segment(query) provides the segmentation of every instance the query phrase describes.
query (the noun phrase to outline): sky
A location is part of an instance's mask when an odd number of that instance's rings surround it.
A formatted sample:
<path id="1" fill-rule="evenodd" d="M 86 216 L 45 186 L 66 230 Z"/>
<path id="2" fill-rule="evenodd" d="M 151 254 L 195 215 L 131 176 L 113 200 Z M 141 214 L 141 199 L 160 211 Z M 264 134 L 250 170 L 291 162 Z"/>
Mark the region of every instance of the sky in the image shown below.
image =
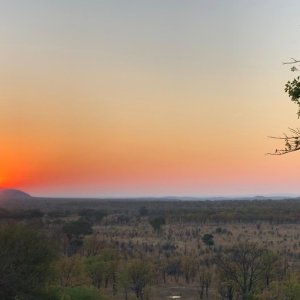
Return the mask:
<path id="1" fill-rule="evenodd" d="M 215 196 L 285 194 L 300 194 L 299 179 L 300 152 L 281 156 L 264 155 L 280 146 L 276 140 L 268 139 L 270 135 L 277 136 L 299 126 L 296 107 L 284 92 L 284 84 L 295 76 L 283 62 L 300 56 L 300 2 L 288 0 L 206 0 L 87 0 L 0 0 L 0 188 L 18 188 L 37 196 L 119 197 L 138 196 Z"/>

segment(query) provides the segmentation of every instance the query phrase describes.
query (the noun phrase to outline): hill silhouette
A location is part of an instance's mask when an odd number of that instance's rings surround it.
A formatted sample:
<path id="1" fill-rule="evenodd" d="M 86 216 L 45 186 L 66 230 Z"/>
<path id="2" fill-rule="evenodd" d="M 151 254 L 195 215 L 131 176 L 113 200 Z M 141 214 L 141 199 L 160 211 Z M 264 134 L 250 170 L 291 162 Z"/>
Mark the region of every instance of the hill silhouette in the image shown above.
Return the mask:
<path id="1" fill-rule="evenodd" d="M 3 189 L 5 190 L 0 190 L 0 199 L 26 199 L 33 198 L 30 195 L 20 190 L 14 189 Z"/>
<path id="2" fill-rule="evenodd" d="M 32 197 L 28 194 L 20 190 L 14 189 L 2 189 L 4 190 L 0 190 L 0 205 L 1 207 L 10 208 L 19 208 L 23 206 L 26 204 L 26 201 L 32 199 Z"/>

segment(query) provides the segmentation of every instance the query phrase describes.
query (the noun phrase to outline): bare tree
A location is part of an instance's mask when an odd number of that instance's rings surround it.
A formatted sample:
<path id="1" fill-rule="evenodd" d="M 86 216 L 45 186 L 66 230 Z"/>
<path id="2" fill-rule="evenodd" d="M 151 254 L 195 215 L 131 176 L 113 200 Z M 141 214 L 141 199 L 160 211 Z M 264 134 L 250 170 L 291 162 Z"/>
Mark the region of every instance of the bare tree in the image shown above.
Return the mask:
<path id="1" fill-rule="evenodd" d="M 198 288 L 199 298 L 202 299 L 204 298 L 204 292 L 206 297 L 207 298 L 208 298 L 208 294 L 209 288 L 211 284 L 212 280 L 212 272 L 211 268 L 205 267 L 203 266 L 198 269 Z"/>

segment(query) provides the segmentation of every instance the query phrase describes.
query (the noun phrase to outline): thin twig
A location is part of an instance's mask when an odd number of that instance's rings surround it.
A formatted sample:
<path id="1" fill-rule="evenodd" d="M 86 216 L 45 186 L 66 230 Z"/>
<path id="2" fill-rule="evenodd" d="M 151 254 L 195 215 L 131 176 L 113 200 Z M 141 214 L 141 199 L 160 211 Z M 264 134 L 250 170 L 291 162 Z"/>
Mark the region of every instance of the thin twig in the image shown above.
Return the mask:
<path id="1" fill-rule="evenodd" d="M 281 150 L 276 151 L 278 152 L 272 153 L 266 153 L 266 155 L 272 155 L 277 156 L 282 155 L 293 152 L 300 150 L 300 148 L 295 148 L 297 149 L 287 150 L 289 151 Z M 279 152 L 282 151 L 284 152 Z"/>
<path id="2" fill-rule="evenodd" d="M 288 62 L 283 62 L 283 64 L 291 64 L 300 63 L 300 60 L 297 60 L 293 58 L 290 58 L 294 61 Z"/>
<path id="3" fill-rule="evenodd" d="M 297 129 L 289 128 L 289 131 L 295 135 L 291 136 L 287 136 L 284 132 L 283 134 L 283 137 L 279 137 L 269 136 L 269 138 L 277 139 L 286 141 L 285 142 L 285 148 L 281 149 L 276 149 L 274 153 L 267 153 L 267 155 L 281 155 L 296 151 L 300 150 L 300 131 L 297 127 Z"/>

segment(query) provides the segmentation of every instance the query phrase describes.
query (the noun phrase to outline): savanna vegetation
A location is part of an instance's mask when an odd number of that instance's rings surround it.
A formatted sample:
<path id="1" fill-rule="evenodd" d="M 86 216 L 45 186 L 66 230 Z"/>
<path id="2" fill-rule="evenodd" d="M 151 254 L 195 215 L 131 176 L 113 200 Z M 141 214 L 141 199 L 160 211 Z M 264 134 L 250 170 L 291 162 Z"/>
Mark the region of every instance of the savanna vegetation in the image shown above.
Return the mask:
<path id="1" fill-rule="evenodd" d="M 23 209 L 0 209 L 0 298 L 25 300 L 38 299 L 73 299 L 134 300 L 179 298 L 188 299 L 269 300 L 273 299 L 284 300 L 300 299 L 300 204 L 299 200 L 215 201 L 197 201 L 113 200 L 107 201 L 101 200 L 41 199 L 29 208 Z"/>

